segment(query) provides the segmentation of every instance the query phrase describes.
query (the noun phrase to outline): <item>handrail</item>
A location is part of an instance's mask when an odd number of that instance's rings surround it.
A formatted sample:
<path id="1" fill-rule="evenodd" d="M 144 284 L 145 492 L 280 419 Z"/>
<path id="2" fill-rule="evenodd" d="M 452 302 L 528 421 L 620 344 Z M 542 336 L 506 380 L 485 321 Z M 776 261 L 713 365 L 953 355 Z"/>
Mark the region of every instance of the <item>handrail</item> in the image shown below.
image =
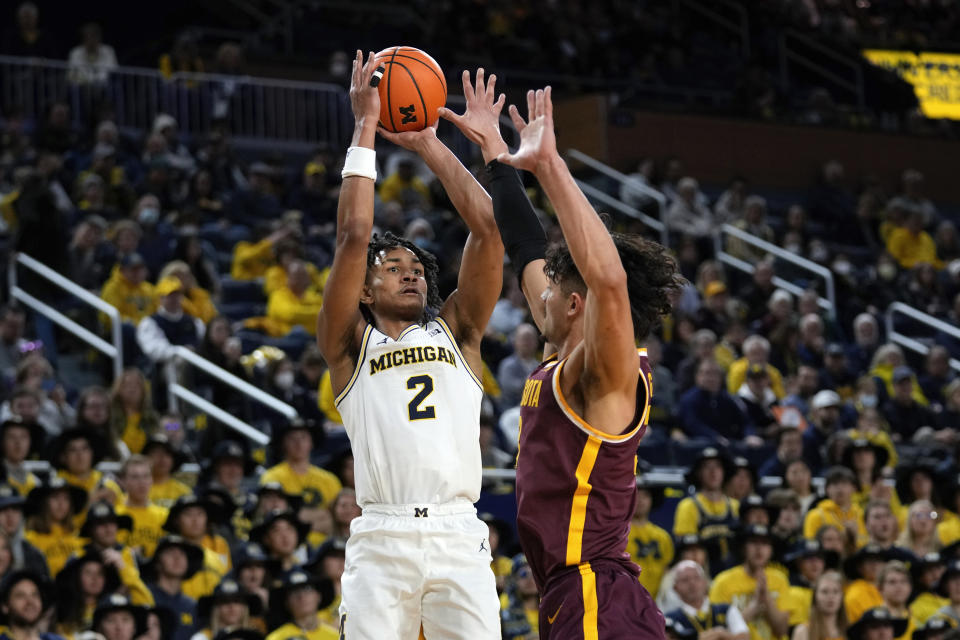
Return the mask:
<path id="1" fill-rule="evenodd" d="M 826 289 L 826 297 L 818 296 L 818 305 L 826 310 L 832 318 L 836 318 L 836 306 L 835 283 L 832 271 L 810 260 L 794 254 L 776 245 L 761 239 L 730 224 L 723 224 L 718 233 L 714 236 L 716 251 L 716 258 L 722 262 L 747 273 L 753 273 L 755 266 L 726 252 L 724 248 L 723 238 L 724 234 L 733 236 L 744 242 L 769 253 L 780 259 L 790 262 L 823 278 Z M 776 285 L 785 289 L 796 295 L 802 294 L 804 290 L 800 287 L 779 277 L 775 277 L 773 281 Z"/>
<path id="2" fill-rule="evenodd" d="M 669 246 L 669 231 L 665 225 L 666 197 L 661 192 L 627 175 L 620 172 L 576 149 L 572 148 L 567 150 L 565 154 L 568 158 L 581 163 L 600 173 L 632 188 L 654 199 L 657 203 L 660 219 L 658 220 L 632 207 L 609 195 L 578 180 L 578 184 L 586 191 L 585 186 L 592 190 L 596 198 L 641 221 L 648 226 L 660 232 L 661 242 L 664 246 Z"/>
<path id="3" fill-rule="evenodd" d="M 8 269 L 8 281 L 11 297 L 18 300 L 49 318 L 113 360 L 114 377 L 119 378 L 123 370 L 122 320 L 119 311 L 113 306 L 49 267 L 24 253 L 18 252 L 11 257 Z M 111 321 L 112 344 L 79 324 L 56 309 L 28 293 L 18 285 L 17 268 L 18 264 L 28 269 L 69 293 L 88 305 L 107 315 Z"/>
<path id="4" fill-rule="evenodd" d="M 747 10 L 742 6 L 736 3 L 727 1 L 722 3 L 738 14 L 739 23 L 735 22 L 709 7 L 695 0 L 678 0 L 674 5 L 683 4 L 730 31 L 739 35 L 741 42 L 741 48 L 744 59 L 748 59 L 750 55 L 750 45 L 749 18 Z M 721 3 L 722 0 L 713 0 L 714 3 Z"/>
<path id="5" fill-rule="evenodd" d="M 885 321 L 888 340 L 914 351 L 925 355 L 930 351 L 930 347 L 923 342 L 900 333 L 894 327 L 894 316 L 899 313 L 960 340 L 960 329 L 929 314 L 923 312 L 902 302 L 893 302 L 888 306 L 885 316 Z M 954 370 L 960 372 L 960 361 L 950 357 L 949 364 Z"/>
<path id="6" fill-rule="evenodd" d="M 218 366 L 187 348 L 182 346 L 176 346 L 173 355 L 167 362 L 165 368 L 168 391 L 168 403 L 170 410 L 175 412 L 179 401 L 181 400 L 208 414 L 215 419 L 261 445 L 269 444 L 270 437 L 254 427 L 212 403 L 179 383 L 177 363 L 185 363 L 191 365 L 284 416 L 290 420 L 297 418 L 299 414 L 294 407 L 280 400 Z"/>
<path id="7" fill-rule="evenodd" d="M 817 41 L 801 34 L 791 29 L 787 29 L 780 35 L 779 44 L 780 69 L 782 86 L 786 87 L 790 85 L 788 61 L 792 61 L 820 75 L 838 86 L 851 92 L 856 98 L 858 108 L 862 110 L 866 108 L 863 69 L 855 62 Z M 852 70 L 854 79 L 852 81 L 841 77 L 829 69 L 797 51 L 790 49 L 789 42 L 790 38 L 800 42 L 819 53 Z"/>

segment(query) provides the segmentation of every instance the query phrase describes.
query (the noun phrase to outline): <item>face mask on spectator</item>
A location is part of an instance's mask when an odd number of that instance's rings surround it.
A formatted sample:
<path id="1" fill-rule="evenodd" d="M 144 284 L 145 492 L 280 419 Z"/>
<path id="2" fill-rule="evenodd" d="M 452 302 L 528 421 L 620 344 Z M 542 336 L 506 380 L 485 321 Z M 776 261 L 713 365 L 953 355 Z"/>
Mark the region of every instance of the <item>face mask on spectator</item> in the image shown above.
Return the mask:
<path id="1" fill-rule="evenodd" d="M 864 394 L 859 397 L 859 401 L 864 408 L 875 408 L 878 403 L 878 399 L 876 395 L 872 394 Z"/>
<path id="2" fill-rule="evenodd" d="M 154 225 L 159 219 L 160 213 L 158 209 L 151 207 L 146 207 L 139 212 L 138 219 L 141 224 L 148 225 Z"/>
<path id="3" fill-rule="evenodd" d="M 284 371 L 275 375 L 274 384 L 280 389 L 286 391 L 293 387 L 295 377 L 293 371 Z"/>

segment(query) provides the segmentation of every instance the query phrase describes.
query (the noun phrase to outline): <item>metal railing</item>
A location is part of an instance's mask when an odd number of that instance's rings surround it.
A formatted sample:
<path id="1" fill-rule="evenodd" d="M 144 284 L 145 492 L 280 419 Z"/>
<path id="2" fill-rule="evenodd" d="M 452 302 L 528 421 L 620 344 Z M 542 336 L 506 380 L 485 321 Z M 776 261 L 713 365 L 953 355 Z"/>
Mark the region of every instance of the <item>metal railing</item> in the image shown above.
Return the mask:
<path id="1" fill-rule="evenodd" d="M 737 36 L 740 41 L 741 52 L 744 59 L 748 59 L 750 55 L 750 40 L 749 17 L 747 10 L 740 4 L 727 0 L 711 0 L 710 5 L 694 0 L 674 0 L 674 6 L 675 12 L 681 6 L 708 19 L 725 30 Z M 723 10 L 734 13 L 735 17 L 724 15 Z"/>
<path id="2" fill-rule="evenodd" d="M 73 123 L 78 127 L 85 125 L 105 104 L 111 107 L 117 127 L 149 131 L 157 114 L 166 112 L 177 120 L 179 131 L 189 136 L 205 135 L 218 123 L 224 123 L 234 140 L 241 142 L 257 141 L 282 146 L 311 147 L 321 145 L 341 146 L 341 134 L 353 120 L 344 88 L 333 84 L 202 73 L 174 73 L 169 79 L 155 69 L 120 67 L 102 73 L 102 81 L 79 82 L 68 63 L 56 60 L 0 56 L 0 103 L 19 106 L 26 118 L 40 122 L 50 104 L 64 101 L 70 106 Z"/>
<path id="3" fill-rule="evenodd" d="M 922 341 L 901 333 L 896 330 L 894 318 L 898 313 L 913 320 L 950 336 L 960 341 L 960 328 L 939 319 L 901 302 L 894 302 L 889 305 L 885 315 L 887 337 L 889 341 L 925 356 L 930 350 L 930 346 Z M 951 368 L 960 373 L 960 361 L 951 357 L 949 363 Z"/>
<path id="4" fill-rule="evenodd" d="M 838 88 L 847 92 L 853 97 L 858 108 L 862 110 L 866 107 L 863 71 L 859 64 L 818 41 L 789 29 L 780 34 L 779 45 L 779 61 L 781 80 L 781 86 L 785 89 L 790 87 L 790 70 L 791 62 Z M 813 59 L 811 55 L 827 57 L 834 64 L 851 72 L 849 78 L 844 76 Z"/>
<path id="5" fill-rule="evenodd" d="M 723 263 L 749 274 L 754 272 L 756 266 L 725 251 L 724 236 L 732 236 L 742 242 L 753 246 L 772 255 L 776 258 L 786 261 L 819 277 L 823 280 L 826 291 L 826 297 L 818 295 L 818 305 L 827 311 L 831 318 L 836 318 L 836 298 L 834 277 L 829 269 L 810 260 L 797 255 L 729 224 L 724 224 L 714 237 L 716 258 Z M 782 288 L 797 296 L 802 295 L 806 289 L 775 275 L 772 282 L 777 286 Z"/>
<path id="6" fill-rule="evenodd" d="M 123 369 L 122 323 L 120 314 L 116 308 L 49 267 L 24 253 L 16 253 L 11 258 L 8 268 L 8 281 L 11 298 L 17 300 L 48 318 L 113 360 L 113 375 L 119 379 Z M 107 315 L 111 322 L 111 343 L 78 323 L 57 309 L 27 292 L 19 286 L 17 266 L 22 266 L 72 295 L 87 305 Z"/>
<path id="7" fill-rule="evenodd" d="M 173 356 L 165 365 L 165 373 L 167 378 L 168 402 L 170 410 L 176 412 L 179 401 L 181 400 L 204 412 L 260 445 L 269 444 L 270 437 L 266 434 L 209 401 L 181 384 L 179 378 L 180 369 L 187 365 L 191 366 L 246 395 L 290 420 L 297 418 L 299 414 L 295 408 L 258 388 L 198 355 L 186 347 L 177 346 Z"/>
<path id="8" fill-rule="evenodd" d="M 669 231 L 665 225 L 666 197 L 659 191 L 627 175 L 620 172 L 576 149 L 571 148 L 567 150 L 565 154 L 568 159 L 578 162 L 623 185 L 647 195 L 657 203 L 659 219 L 654 218 L 626 204 L 620 200 L 580 180 L 576 180 L 578 184 L 588 198 L 598 201 L 642 222 L 659 233 L 661 237 L 661 243 L 665 246 L 669 246 Z"/>

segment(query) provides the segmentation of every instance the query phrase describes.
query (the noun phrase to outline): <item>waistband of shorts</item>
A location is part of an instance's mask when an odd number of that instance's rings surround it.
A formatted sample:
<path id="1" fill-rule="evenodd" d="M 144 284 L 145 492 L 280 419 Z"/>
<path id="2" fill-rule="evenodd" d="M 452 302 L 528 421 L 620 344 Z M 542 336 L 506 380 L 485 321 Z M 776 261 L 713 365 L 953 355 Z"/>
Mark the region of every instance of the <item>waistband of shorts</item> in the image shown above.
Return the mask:
<path id="1" fill-rule="evenodd" d="M 577 565 L 568 566 L 555 571 L 548 575 L 544 587 L 544 592 L 566 579 L 576 576 L 578 577 L 588 571 L 596 573 L 598 571 L 611 570 L 618 571 L 638 576 L 640 572 L 636 564 L 631 561 L 627 561 L 611 558 L 596 558 L 596 559 L 581 563 Z"/>
<path id="2" fill-rule="evenodd" d="M 366 504 L 361 508 L 364 515 L 372 514 L 397 517 L 418 518 L 438 517 L 471 514 L 476 514 L 476 508 L 472 503 L 464 501 L 456 501 L 447 503 L 433 504 L 429 503 L 417 504 Z"/>

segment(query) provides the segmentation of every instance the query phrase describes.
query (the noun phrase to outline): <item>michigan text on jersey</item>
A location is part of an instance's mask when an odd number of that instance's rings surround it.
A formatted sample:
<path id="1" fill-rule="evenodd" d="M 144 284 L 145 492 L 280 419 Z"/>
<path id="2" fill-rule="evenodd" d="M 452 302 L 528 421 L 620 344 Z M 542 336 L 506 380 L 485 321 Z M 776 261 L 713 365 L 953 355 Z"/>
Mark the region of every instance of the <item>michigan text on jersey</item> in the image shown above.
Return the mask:
<path id="1" fill-rule="evenodd" d="M 420 346 L 416 347 L 403 348 L 381 354 L 378 358 L 369 359 L 370 375 L 392 368 L 425 362 L 445 362 L 457 368 L 455 355 L 451 350 L 440 346 Z"/>

